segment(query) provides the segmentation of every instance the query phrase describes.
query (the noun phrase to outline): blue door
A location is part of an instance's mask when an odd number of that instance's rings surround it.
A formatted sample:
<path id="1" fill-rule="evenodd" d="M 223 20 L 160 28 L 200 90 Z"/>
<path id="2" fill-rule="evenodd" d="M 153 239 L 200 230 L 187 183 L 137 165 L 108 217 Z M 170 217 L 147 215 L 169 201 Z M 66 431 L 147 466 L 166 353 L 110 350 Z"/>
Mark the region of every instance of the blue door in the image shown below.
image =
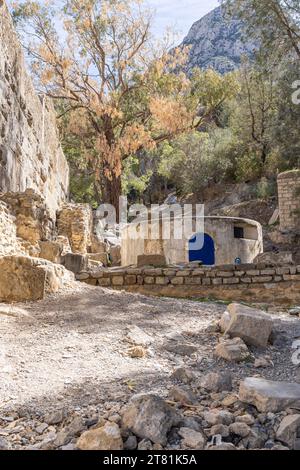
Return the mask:
<path id="1" fill-rule="evenodd" d="M 215 248 L 214 241 L 211 236 L 205 233 L 204 236 L 204 243 L 202 248 L 197 249 L 196 244 L 196 239 L 197 235 L 192 237 L 189 242 L 189 262 L 196 261 L 202 261 L 203 265 L 215 265 Z"/>

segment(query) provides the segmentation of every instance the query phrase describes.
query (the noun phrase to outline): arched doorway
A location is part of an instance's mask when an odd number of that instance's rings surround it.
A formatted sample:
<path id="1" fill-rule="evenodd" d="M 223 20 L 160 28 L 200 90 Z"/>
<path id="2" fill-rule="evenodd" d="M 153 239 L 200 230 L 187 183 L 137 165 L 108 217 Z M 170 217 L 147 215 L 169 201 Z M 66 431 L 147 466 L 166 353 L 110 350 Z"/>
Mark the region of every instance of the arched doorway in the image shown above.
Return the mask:
<path id="1" fill-rule="evenodd" d="M 196 239 L 197 235 L 195 235 L 190 239 L 189 244 L 189 262 L 197 261 L 201 261 L 205 265 L 215 265 L 215 246 L 214 241 L 211 236 L 205 233 L 204 236 L 204 242 L 202 248 L 200 249 L 195 248 Z"/>

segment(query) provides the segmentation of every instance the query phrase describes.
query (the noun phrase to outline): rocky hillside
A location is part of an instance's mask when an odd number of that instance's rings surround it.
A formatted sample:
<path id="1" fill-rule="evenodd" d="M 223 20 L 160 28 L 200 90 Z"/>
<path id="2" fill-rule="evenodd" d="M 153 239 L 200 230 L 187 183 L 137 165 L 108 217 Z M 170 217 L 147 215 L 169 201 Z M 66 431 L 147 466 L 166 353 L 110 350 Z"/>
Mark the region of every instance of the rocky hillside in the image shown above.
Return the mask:
<path id="1" fill-rule="evenodd" d="M 256 46 L 254 42 L 245 37 L 243 23 L 238 19 L 228 18 L 220 6 L 212 11 L 195 23 L 194 23 L 182 44 L 191 46 L 190 57 L 188 64 L 189 70 L 197 66 L 201 68 L 213 68 L 223 74 L 236 69 L 240 66 L 242 55 L 251 56 L 255 50 Z"/>

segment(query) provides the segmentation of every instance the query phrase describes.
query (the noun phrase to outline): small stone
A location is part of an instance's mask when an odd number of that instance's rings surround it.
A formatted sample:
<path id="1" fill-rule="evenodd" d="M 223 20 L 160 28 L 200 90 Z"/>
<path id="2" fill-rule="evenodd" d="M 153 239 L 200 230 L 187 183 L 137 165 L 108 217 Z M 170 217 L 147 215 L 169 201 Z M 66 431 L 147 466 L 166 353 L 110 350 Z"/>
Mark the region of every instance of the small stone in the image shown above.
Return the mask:
<path id="1" fill-rule="evenodd" d="M 224 359 L 231 362 L 239 362 L 243 361 L 249 357 L 249 352 L 247 347 L 243 340 L 239 338 L 233 338 L 235 339 L 230 339 L 220 342 L 215 349 L 216 356 Z"/>
<path id="2" fill-rule="evenodd" d="M 188 384 L 195 380 L 195 375 L 191 369 L 186 367 L 180 367 L 176 369 L 175 369 L 173 373 L 171 375 L 171 379 L 180 381 L 181 382 L 185 384 Z"/>
<path id="3" fill-rule="evenodd" d="M 234 422 L 234 418 L 233 414 L 225 410 L 217 411 L 208 411 L 203 413 L 203 417 L 206 422 L 210 425 L 213 426 L 219 424 L 229 425 Z"/>
<path id="4" fill-rule="evenodd" d="M 255 421 L 254 417 L 249 414 L 244 414 L 246 415 L 238 416 L 237 416 L 235 421 L 238 423 L 243 423 L 249 425 L 247 426 L 252 426 L 255 422 Z"/>
<path id="5" fill-rule="evenodd" d="M 153 338 L 142 330 L 142 329 L 135 325 L 130 327 L 129 327 L 128 331 L 126 335 L 126 340 L 130 342 L 132 344 L 136 346 L 144 346 L 144 347 L 148 346 L 153 342 Z"/>
<path id="6" fill-rule="evenodd" d="M 194 429 L 186 428 L 183 427 L 179 429 L 178 434 L 183 438 L 182 445 L 189 448 L 196 450 L 203 450 L 205 446 L 206 442 L 206 441 L 202 433 L 192 430 Z"/>
<path id="7" fill-rule="evenodd" d="M 212 427 L 209 432 L 209 434 L 211 437 L 216 435 L 220 435 L 222 438 L 226 438 L 230 435 L 229 428 L 229 427 L 223 424 L 219 424 L 212 426 Z"/>
<path id="8" fill-rule="evenodd" d="M 129 436 L 125 442 L 124 445 L 124 449 L 127 450 L 135 450 L 137 448 L 137 444 L 138 445 L 136 436 Z"/>
<path id="9" fill-rule="evenodd" d="M 61 450 L 64 451 L 73 451 L 77 448 L 76 447 L 74 444 L 70 443 L 66 445 L 61 447 Z"/>
<path id="10" fill-rule="evenodd" d="M 44 423 L 42 423 L 36 427 L 36 432 L 39 434 L 43 434 L 46 429 L 48 428 L 48 424 Z"/>
<path id="11" fill-rule="evenodd" d="M 63 421 L 64 417 L 64 415 L 63 410 L 57 410 L 46 415 L 44 419 L 45 423 L 49 424 L 47 425 L 52 425 L 59 424 Z"/>
<path id="12" fill-rule="evenodd" d="M 200 386 L 206 390 L 210 392 L 217 392 L 215 393 L 226 391 L 231 391 L 232 389 L 232 377 L 230 373 L 228 372 L 216 373 L 218 372 L 211 372 L 203 377 L 200 381 Z"/>
<path id="13" fill-rule="evenodd" d="M 132 358 L 145 358 L 147 355 L 147 351 L 144 347 L 140 346 L 132 346 L 127 352 L 128 356 Z"/>
<path id="14" fill-rule="evenodd" d="M 76 416 L 69 424 L 66 429 L 69 435 L 74 436 L 76 436 L 82 432 L 85 428 L 85 423 L 81 416 Z"/>
<path id="15" fill-rule="evenodd" d="M 259 358 L 255 359 L 254 366 L 256 368 L 264 368 L 269 367 L 270 364 L 268 360 L 262 357 L 263 358 Z"/>
<path id="16" fill-rule="evenodd" d="M 139 449 L 137 450 L 152 450 L 153 448 L 151 441 L 148 439 L 142 439 L 144 440 L 140 441 L 137 448 Z"/>
<path id="17" fill-rule="evenodd" d="M 9 447 L 8 443 L 6 439 L 2 437 L 0 437 L 0 450 L 8 450 L 9 448 Z"/>
<path id="18" fill-rule="evenodd" d="M 300 316 L 300 307 L 296 307 L 294 308 L 289 310 L 289 314 L 292 316 Z"/>
<path id="19" fill-rule="evenodd" d="M 169 352 L 183 356 L 190 356 L 198 351 L 198 348 L 190 344 L 184 343 L 179 343 L 175 341 L 165 341 L 163 348 Z"/>
<path id="20" fill-rule="evenodd" d="M 142 439 L 148 439 L 155 443 L 165 445 L 167 441 L 167 435 L 171 428 L 179 422 L 179 416 L 175 410 L 170 406 L 160 397 L 154 394 L 136 394 L 130 401 L 121 411 L 122 421 L 123 428 L 128 429 L 137 436 Z"/>
<path id="21" fill-rule="evenodd" d="M 197 402 L 197 398 L 190 389 L 182 387 L 176 386 L 169 391 L 169 399 L 178 402 L 185 404 L 192 405 L 196 403 Z"/>
<path id="22" fill-rule="evenodd" d="M 221 444 L 213 446 L 210 447 L 209 450 L 220 451 L 234 451 L 238 449 L 231 443 L 221 443 Z"/>
<path id="23" fill-rule="evenodd" d="M 239 422 L 235 422 L 229 426 L 229 429 L 230 433 L 241 437 L 243 438 L 248 436 L 249 435 L 251 430 L 249 426 L 247 424 Z"/>
<path id="24" fill-rule="evenodd" d="M 81 450 L 123 450 L 123 443 L 121 435 L 119 426 L 114 423 L 107 422 L 103 427 L 98 428 L 84 432 L 80 437 L 77 442 L 76 447 Z"/>

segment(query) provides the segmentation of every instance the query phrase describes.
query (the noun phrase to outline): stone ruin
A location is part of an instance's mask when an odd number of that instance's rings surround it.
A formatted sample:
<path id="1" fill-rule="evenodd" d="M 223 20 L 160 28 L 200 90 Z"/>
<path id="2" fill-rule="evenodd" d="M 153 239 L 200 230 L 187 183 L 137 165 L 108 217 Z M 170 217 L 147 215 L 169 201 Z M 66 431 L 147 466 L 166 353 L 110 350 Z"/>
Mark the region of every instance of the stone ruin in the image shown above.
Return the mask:
<path id="1" fill-rule="evenodd" d="M 36 94 L 32 81 L 27 73 L 21 46 L 17 37 L 6 3 L 0 0 L 0 264 L 1 268 L 0 281 L 0 301 L 36 300 L 43 297 L 45 293 L 57 291 L 63 283 L 72 280 L 71 270 L 76 273 L 81 268 L 106 266 L 110 263 L 109 252 L 109 245 L 93 234 L 93 211 L 88 204 L 73 204 L 68 202 L 69 182 L 69 167 L 60 145 L 53 103 L 47 98 Z M 118 256 L 114 256 L 114 260 L 118 262 Z"/>

